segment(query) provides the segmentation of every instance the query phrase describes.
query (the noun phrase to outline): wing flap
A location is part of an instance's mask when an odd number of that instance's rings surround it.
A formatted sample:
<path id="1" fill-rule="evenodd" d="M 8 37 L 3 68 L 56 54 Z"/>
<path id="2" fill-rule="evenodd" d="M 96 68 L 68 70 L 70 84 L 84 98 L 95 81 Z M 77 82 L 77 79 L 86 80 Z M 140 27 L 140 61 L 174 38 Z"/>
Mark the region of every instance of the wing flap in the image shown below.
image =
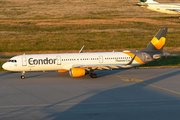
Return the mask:
<path id="1" fill-rule="evenodd" d="M 167 9 L 168 11 L 179 12 L 180 12 L 180 9 Z"/>

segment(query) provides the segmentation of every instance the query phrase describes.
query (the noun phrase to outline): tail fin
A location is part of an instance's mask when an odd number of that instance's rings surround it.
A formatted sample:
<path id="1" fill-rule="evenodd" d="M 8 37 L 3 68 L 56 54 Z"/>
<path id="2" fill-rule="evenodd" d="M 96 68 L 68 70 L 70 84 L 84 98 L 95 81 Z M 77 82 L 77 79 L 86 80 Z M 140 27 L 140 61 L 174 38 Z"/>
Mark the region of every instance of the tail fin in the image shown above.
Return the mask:
<path id="1" fill-rule="evenodd" d="M 162 53 L 163 52 L 163 48 L 166 40 L 167 29 L 169 28 L 161 28 L 159 31 L 151 41 L 148 45 L 143 51 L 144 52 L 151 52 Z"/>
<path id="2" fill-rule="evenodd" d="M 159 3 L 153 0 L 139 0 L 143 3 Z"/>

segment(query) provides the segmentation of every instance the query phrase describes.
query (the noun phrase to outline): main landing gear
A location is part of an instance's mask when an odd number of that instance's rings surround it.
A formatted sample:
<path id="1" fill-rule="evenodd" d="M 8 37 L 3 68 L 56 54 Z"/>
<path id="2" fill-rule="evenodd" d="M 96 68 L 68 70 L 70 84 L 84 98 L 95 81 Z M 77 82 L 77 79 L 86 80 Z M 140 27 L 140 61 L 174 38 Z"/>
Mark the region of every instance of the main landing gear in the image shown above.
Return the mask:
<path id="1" fill-rule="evenodd" d="M 21 77 L 21 79 L 24 79 L 25 78 L 24 73 L 25 75 L 25 71 L 23 71 Z"/>
<path id="2" fill-rule="evenodd" d="M 94 70 L 90 75 L 91 78 L 96 78 L 97 76 L 94 72 Z"/>

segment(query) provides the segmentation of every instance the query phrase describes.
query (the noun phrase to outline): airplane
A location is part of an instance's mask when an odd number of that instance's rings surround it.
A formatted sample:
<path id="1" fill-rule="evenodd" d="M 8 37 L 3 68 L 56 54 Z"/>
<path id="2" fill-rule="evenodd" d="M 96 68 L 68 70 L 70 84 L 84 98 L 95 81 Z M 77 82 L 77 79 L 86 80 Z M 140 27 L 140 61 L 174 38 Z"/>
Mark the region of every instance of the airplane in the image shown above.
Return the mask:
<path id="1" fill-rule="evenodd" d="M 163 13 L 172 14 L 178 14 L 179 16 L 180 12 L 180 3 L 159 3 L 153 0 L 140 0 L 141 3 L 137 3 L 134 5 L 140 6 L 144 8 L 150 9 L 150 10 Z"/>
<path id="2" fill-rule="evenodd" d="M 98 76 L 93 72 L 96 70 L 110 70 L 117 69 L 130 68 L 144 64 L 161 59 L 170 55 L 170 53 L 164 52 L 163 53 L 163 48 L 166 40 L 167 28 L 161 28 L 144 50 L 140 51 L 131 51 L 125 50 L 122 52 L 99 52 L 87 53 L 83 53 L 84 45 L 82 48 L 79 52 L 80 53 L 73 53 L 51 54 L 27 54 L 15 56 L 11 58 L 10 59 L 10 60 L 2 65 L 2 68 L 9 71 L 21 72 L 22 73 L 21 78 L 24 79 L 25 77 L 25 72 L 38 71 L 56 71 L 59 73 L 69 72 L 70 77 L 80 77 L 85 75 L 89 73 L 91 78 L 95 78 Z"/>

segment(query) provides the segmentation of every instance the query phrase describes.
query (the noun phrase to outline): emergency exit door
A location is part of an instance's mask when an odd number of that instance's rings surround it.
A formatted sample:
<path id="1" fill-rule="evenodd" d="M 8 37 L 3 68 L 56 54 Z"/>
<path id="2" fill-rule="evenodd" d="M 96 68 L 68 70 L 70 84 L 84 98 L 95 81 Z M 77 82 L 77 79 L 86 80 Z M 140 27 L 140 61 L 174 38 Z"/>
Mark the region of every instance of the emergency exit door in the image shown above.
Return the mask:
<path id="1" fill-rule="evenodd" d="M 27 66 L 27 61 L 26 57 L 22 57 L 22 66 Z"/>
<path id="2" fill-rule="evenodd" d="M 59 56 L 55 57 L 57 58 L 57 65 L 61 65 L 61 57 Z"/>
<path id="3" fill-rule="evenodd" d="M 103 63 L 103 56 L 99 56 L 99 63 Z"/>

